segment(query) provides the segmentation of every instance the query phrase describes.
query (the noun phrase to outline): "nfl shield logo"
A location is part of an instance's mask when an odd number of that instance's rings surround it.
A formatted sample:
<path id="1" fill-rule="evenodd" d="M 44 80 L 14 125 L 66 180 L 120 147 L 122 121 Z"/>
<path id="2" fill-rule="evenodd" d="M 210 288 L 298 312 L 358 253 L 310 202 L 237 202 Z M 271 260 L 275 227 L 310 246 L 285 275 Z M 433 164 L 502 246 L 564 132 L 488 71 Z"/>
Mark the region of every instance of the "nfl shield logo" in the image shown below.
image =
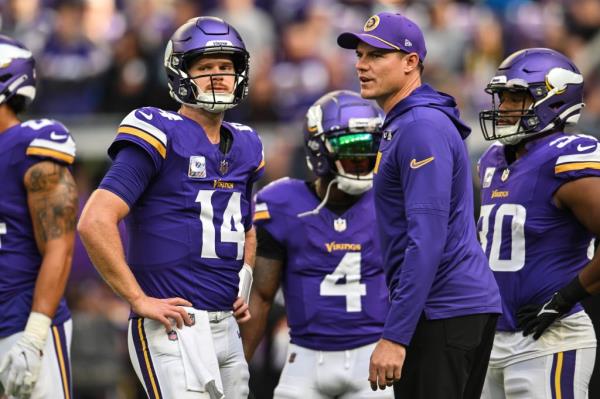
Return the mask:
<path id="1" fill-rule="evenodd" d="M 191 178 L 206 178 L 206 160 L 204 156 L 191 156 L 189 164 L 188 175 Z"/>
<path id="2" fill-rule="evenodd" d="M 342 218 L 339 218 L 334 220 L 334 227 L 335 231 L 340 232 L 341 232 L 345 231 L 347 227 L 346 220 Z"/>
<path id="3" fill-rule="evenodd" d="M 176 331 L 174 330 L 172 330 L 167 333 L 169 341 L 176 341 L 178 340 L 178 336 Z"/>
<path id="4" fill-rule="evenodd" d="M 228 169 L 229 165 L 227 160 L 222 160 L 220 163 L 219 167 L 219 171 L 221 175 L 225 175 L 228 171 Z"/>
<path id="5" fill-rule="evenodd" d="M 501 177 L 501 181 L 503 182 L 507 180 L 509 176 L 510 172 L 510 171 L 508 168 L 504 170 Z"/>

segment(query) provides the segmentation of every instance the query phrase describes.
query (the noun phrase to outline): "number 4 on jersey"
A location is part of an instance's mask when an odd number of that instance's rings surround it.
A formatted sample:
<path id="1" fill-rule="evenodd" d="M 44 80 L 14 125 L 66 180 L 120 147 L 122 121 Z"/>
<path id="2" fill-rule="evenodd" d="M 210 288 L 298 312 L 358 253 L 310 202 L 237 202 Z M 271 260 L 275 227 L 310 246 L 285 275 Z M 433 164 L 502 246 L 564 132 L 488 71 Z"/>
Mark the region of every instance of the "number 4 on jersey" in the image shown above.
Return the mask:
<path id="1" fill-rule="evenodd" d="M 325 296 L 346 296 L 346 312 L 359 312 L 362 310 L 361 297 L 366 295 L 366 285 L 360 283 L 361 273 L 361 252 L 348 252 L 343 257 L 333 273 L 326 275 L 320 285 L 320 295 Z M 345 278 L 345 283 L 337 284 L 340 279 Z"/>

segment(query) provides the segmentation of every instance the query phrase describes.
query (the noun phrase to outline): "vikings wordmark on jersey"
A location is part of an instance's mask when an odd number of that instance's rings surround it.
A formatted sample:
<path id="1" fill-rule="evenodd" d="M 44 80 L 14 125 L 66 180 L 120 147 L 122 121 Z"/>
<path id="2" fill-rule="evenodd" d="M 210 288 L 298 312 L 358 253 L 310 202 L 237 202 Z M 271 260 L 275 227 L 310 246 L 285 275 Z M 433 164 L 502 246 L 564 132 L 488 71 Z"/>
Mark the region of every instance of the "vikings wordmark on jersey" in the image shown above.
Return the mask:
<path id="1" fill-rule="evenodd" d="M 321 202 L 304 181 L 285 178 L 272 183 L 258 193 L 256 199 L 254 222 L 268 231 L 286 250 L 286 256 L 282 284 L 292 343 L 313 350 L 336 351 L 356 348 L 376 341 L 380 338 L 388 307 L 388 295 L 381 262 L 381 255 L 374 222 L 373 193 L 369 190 L 349 209 L 340 216 L 324 207 L 319 213 L 302 217 L 297 215 L 315 208 Z"/>
<path id="2" fill-rule="evenodd" d="M 264 163 L 261 142 L 256 132 L 244 125 L 224 122 L 223 127 L 228 133 L 231 143 L 229 151 L 224 154 L 218 144 L 212 144 L 199 124 L 177 113 L 146 107 L 131 112 L 121 123 L 115 140 L 108 151 L 113 159 L 122 145 L 135 145 L 144 149 L 153 160 L 156 174 L 125 220 L 129 235 L 127 260 L 137 280 L 148 295 L 163 298 L 179 296 L 188 299 L 196 309 L 211 310 L 230 310 L 238 291 L 238 273 L 243 263 L 245 232 L 252 227 L 250 200 L 249 196 L 252 184 L 263 172 Z"/>

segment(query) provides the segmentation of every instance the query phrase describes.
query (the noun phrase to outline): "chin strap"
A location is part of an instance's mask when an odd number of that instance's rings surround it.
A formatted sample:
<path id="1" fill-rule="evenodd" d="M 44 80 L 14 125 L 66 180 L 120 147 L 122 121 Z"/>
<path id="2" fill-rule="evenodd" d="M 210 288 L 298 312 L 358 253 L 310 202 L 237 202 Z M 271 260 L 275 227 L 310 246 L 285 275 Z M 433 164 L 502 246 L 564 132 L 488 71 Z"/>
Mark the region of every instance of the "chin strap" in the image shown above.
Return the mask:
<path id="1" fill-rule="evenodd" d="M 334 179 L 330 181 L 327 187 L 325 195 L 323 199 L 319 205 L 314 209 L 310 211 L 304 212 L 298 214 L 297 217 L 304 217 L 312 215 L 317 215 L 327 202 L 328 201 L 331 189 L 334 183 L 337 183 L 337 178 L 334 178 Z"/>

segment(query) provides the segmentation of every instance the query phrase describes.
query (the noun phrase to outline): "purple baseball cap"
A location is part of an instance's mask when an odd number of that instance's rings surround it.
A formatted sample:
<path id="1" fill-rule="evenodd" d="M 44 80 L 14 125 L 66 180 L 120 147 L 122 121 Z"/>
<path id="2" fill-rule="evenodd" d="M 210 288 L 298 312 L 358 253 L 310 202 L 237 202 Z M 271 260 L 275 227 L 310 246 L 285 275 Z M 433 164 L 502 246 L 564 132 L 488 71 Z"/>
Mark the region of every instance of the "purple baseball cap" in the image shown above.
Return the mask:
<path id="1" fill-rule="evenodd" d="M 347 49 L 356 49 L 360 41 L 364 42 L 374 47 L 387 50 L 394 50 L 417 54 L 421 62 L 423 62 L 427 52 L 423 33 L 417 24 L 399 13 L 389 12 L 382 12 L 370 17 L 363 26 L 362 32 L 345 32 L 339 35 L 337 39 L 338 45 Z"/>

